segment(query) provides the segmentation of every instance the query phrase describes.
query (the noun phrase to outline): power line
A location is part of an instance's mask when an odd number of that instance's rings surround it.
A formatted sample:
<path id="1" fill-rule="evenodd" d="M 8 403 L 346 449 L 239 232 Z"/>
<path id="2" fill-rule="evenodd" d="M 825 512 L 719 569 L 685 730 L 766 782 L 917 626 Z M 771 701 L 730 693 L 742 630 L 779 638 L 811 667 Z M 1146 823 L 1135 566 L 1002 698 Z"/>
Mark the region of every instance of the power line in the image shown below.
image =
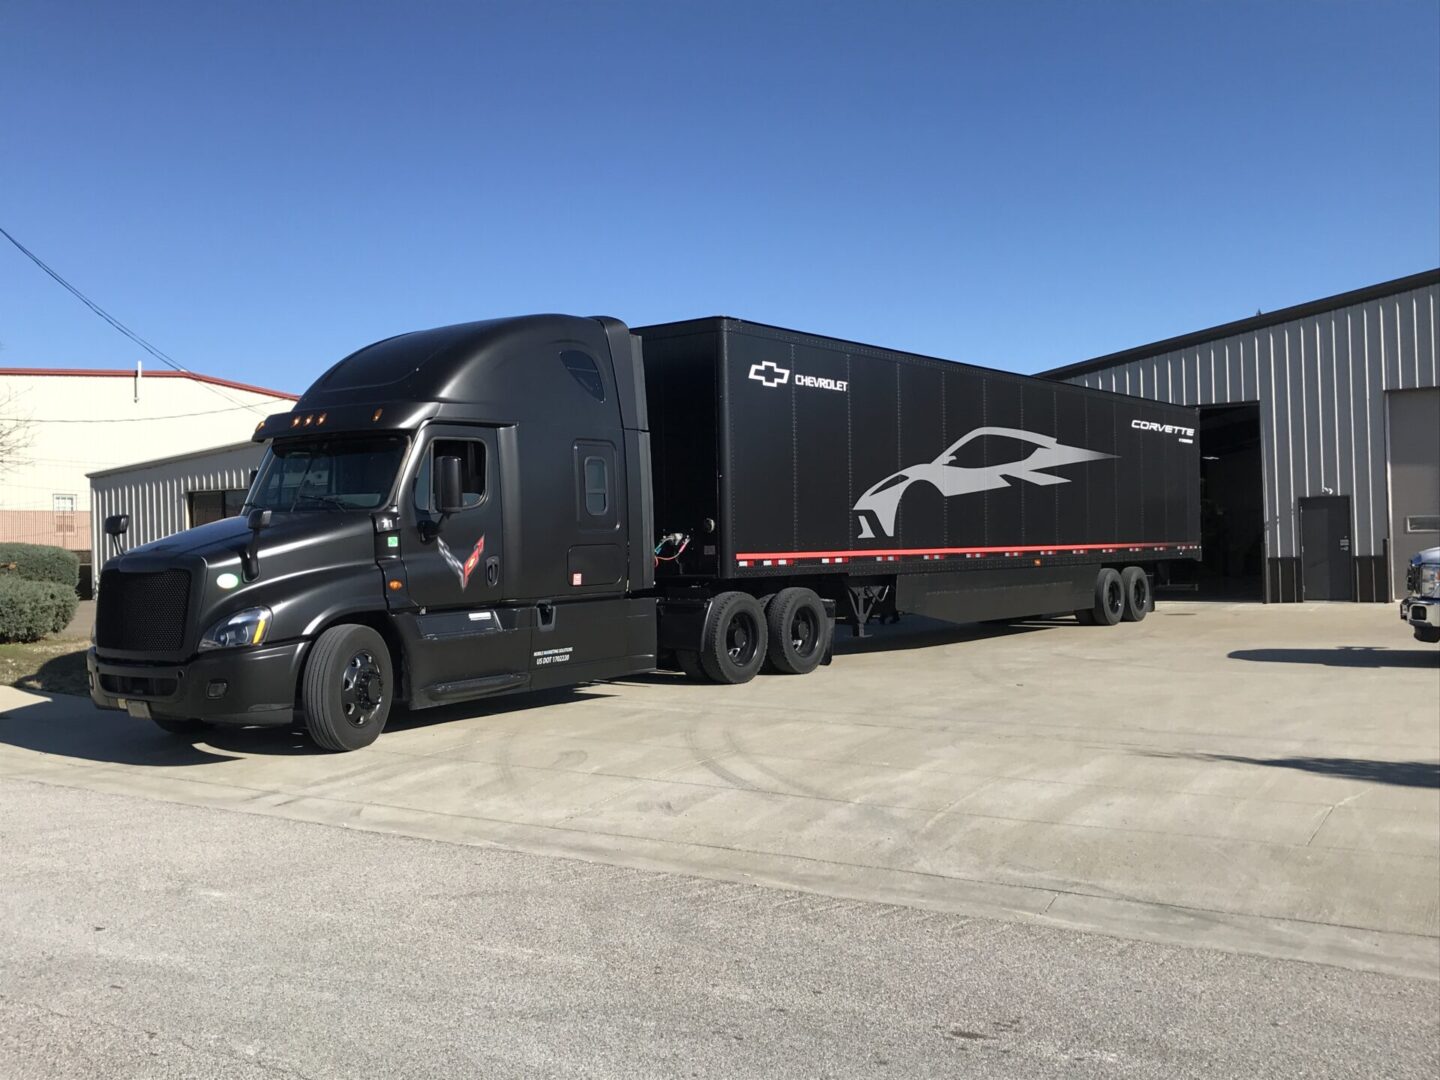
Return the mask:
<path id="1" fill-rule="evenodd" d="M 5 229 L 0 226 L 0 233 L 22 253 L 57 283 L 81 302 L 94 313 L 119 332 L 161 362 L 177 371 L 194 376 L 195 374 L 130 329 L 107 312 L 59 274 Z M 205 380 L 196 380 L 209 389 L 239 408 L 260 408 L 259 403 L 247 405 L 226 394 L 212 383 Z"/>

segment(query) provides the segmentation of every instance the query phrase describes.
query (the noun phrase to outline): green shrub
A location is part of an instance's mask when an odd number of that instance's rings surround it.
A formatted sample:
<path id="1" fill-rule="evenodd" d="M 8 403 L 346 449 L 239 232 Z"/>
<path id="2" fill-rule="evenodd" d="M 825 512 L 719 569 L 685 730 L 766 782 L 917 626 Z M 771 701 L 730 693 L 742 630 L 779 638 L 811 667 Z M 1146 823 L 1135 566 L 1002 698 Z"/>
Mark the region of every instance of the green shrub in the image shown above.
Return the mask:
<path id="1" fill-rule="evenodd" d="M 0 543 L 0 576 L 15 575 L 23 579 L 39 582 L 49 582 L 68 586 L 73 590 L 78 582 L 80 560 L 76 554 L 61 548 L 44 545 L 17 543 Z"/>
<path id="2" fill-rule="evenodd" d="M 50 582 L 27 581 L 12 573 L 2 573 L 0 577 L 0 642 L 18 641 L 23 642 L 33 641 L 64 629 L 74 615 L 78 599 L 72 586 Z"/>

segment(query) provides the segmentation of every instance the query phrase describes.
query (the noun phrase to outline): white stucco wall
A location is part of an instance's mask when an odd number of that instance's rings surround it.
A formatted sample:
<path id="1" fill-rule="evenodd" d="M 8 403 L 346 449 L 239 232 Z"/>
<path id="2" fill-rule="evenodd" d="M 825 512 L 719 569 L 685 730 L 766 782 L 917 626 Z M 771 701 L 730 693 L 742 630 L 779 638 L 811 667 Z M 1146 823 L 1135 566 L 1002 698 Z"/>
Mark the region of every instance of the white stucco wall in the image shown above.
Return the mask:
<path id="1" fill-rule="evenodd" d="M 94 372 L 0 368 L 0 422 L 21 424 L 25 443 L 0 475 L 0 540 L 55 544 L 82 551 L 91 547 L 89 472 L 234 444 L 247 439 L 262 417 L 291 408 L 292 399 L 277 392 L 209 382 L 174 372 Z M 70 504 L 73 496 L 74 512 L 56 509 Z"/>

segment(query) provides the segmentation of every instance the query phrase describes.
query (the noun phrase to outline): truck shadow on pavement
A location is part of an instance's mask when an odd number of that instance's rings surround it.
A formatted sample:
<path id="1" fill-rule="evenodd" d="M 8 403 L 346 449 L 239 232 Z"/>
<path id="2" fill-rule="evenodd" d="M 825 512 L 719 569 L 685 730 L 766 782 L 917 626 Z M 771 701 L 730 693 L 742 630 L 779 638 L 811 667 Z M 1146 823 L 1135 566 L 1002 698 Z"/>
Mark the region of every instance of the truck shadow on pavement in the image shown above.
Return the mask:
<path id="1" fill-rule="evenodd" d="M 191 738 L 164 732 L 147 721 L 134 719 L 120 712 L 95 710 L 88 700 L 69 695 L 44 695 L 42 700 L 0 712 L 0 745 L 71 759 L 106 764 L 168 767 L 212 764 L 253 756 L 329 756 L 314 744 L 300 727 L 219 727 L 206 730 Z M 386 734 L 424 728 L 460 720 L 589 700 L 605 695 L 602 689 L 585 685 L 414 711 L 396 710 L 386 723 Z"/>
<path id="2" fill-rule="evenodd" d="M 1302 664 L 1356 668 L 1398 668 L 1427 669 L 1440 668 L 1440 649 L 1413 649 L 1403 650 L 1369 646 L 1340 646 L 1335 648 L 1308 649 L 1298 648 L 1251 649 L 1231 651 L 1228 655 L 1229 659 L 1256 662 Z"/>
<path id="3" fill-rule="evenodd" d="M 1206 753 L 1165 754 L 1153 753 L 1147 756 L 1174 758 L 1211 762 L 1222 762 L 1298 770 L 1323 775 L 1362 780 L 1397 786 L 1440 789 L 1440 762 L 1414 761 L 1388 761 L 1372 759 L 1301 756 L 1262 758 L 1237 755 Z"/>
<path id="4" fill-rule="evenodd" d="M 1038 617 L 992 622 L 957 624 L 920 616 L 904 615 L 899 623 L 872 623 L 867 626 L 867 637 L 854 637 L 848 628 L 837 625 L 834 642 L 834 654 L 839 655 L 854 655 L 866 653 L 930 648 L 987 639 L 1014 636 L 1050 628 L 1076 625 L 1072 617 Z"/>

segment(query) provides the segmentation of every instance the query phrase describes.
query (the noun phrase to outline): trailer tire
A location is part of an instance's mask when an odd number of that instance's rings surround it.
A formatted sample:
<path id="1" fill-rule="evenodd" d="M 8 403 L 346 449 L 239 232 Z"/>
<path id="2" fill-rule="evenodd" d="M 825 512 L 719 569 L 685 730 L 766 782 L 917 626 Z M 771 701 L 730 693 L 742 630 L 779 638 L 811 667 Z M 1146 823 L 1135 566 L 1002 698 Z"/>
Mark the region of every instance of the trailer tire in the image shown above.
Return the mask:
<path id="1" fill-rule="evenodd" d="M 770 665 L 777 673 L 799 675 L 807 674 L 819 666 L 827 651 L 832 630 L 823 602 L 811 589 L 791 587 L 779 591 L 765 608 L 768 634 L 767 656 Z"/>
<path id="2" fill-rule="evenodd" d="M 693 650 L 676 649 L 674 654 L 676 662 L 680 671 L 691 680 L 703 682 L 709 680 L 700 661 L 699 653 Z"/>
<path id="3" fill-rule="evenodd" d="M 1124 596 L 1124 621 L 1133 622 L 1142 621 L 1154 607 L 1153 596 L 1148 575 L 1141 567 L 1130 566 L 1121 571 L 1121 577 Z"/>
<path id="4" fill-rule="evenodd" d="M 1125 599 L 1124 588 L 1120 573 L 1108 567 L 1099 571 L 1096 580 L 1094 604 L 1090 609 L 1076 612 L 1077 620 L 1083 625 L 1094 625 L 1113 626 L 1121 621 L 1125 610 Z"/>
<path id="5" fill-rule="evenodd" d="M 383 731 L 391 706 L 394 689 L 393 666 L 388 647 L 379 633 L 370 627 L 356 624 L 342 624 L 323 631 L 312 650 L 302 677 L 301 700 L 310 737 L 320 748 L 340 752 L 355 751 L 373 743 Z"/>
<path id="6" fill-rule="evenodd" d="M 767 655 L 767 630 L 765 613 L 758 600 L 750 594 L 732 591 L 719 594 L 711 602 L 704 627 L 699 658 L 705 674 L 714 682 L 725 684 L 739 684 L 751 681 L 759 670 Z"/>

